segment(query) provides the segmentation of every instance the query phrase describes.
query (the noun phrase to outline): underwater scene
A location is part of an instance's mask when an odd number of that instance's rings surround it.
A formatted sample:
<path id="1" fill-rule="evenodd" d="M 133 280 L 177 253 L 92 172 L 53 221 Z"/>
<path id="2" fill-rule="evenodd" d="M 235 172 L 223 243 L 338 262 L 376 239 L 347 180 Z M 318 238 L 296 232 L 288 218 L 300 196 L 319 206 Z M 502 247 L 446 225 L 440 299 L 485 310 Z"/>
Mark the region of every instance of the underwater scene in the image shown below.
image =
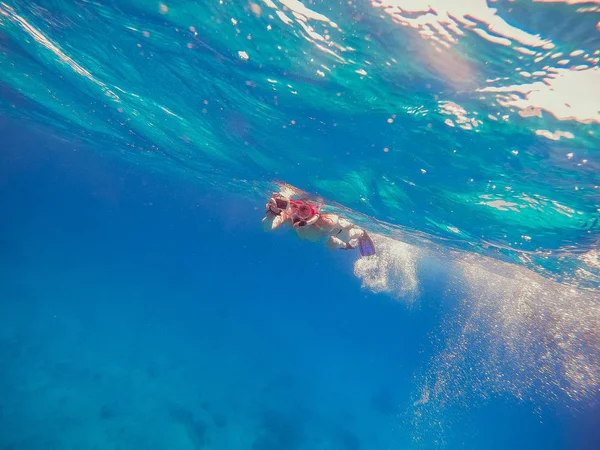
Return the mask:
<path id="1" fill-rule="evenodd" d="M 0 450 L 223 450 L 600 449 L 600 0 L 0 0 Z"/>

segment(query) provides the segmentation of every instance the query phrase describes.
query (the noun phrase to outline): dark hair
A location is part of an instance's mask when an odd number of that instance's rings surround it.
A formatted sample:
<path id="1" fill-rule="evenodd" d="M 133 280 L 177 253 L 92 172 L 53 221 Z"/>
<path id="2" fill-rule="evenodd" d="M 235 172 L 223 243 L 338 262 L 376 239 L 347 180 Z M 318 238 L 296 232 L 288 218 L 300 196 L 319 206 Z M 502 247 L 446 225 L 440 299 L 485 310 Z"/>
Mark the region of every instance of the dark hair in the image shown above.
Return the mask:
<path id="1" fill-rule="evenodd" d="M 293 224 L 294 226 L 303 227 L 307 225 L 307 221 L 303 219 L 298 218 L 294 218 L 296 219 L 293 219 Z"/>

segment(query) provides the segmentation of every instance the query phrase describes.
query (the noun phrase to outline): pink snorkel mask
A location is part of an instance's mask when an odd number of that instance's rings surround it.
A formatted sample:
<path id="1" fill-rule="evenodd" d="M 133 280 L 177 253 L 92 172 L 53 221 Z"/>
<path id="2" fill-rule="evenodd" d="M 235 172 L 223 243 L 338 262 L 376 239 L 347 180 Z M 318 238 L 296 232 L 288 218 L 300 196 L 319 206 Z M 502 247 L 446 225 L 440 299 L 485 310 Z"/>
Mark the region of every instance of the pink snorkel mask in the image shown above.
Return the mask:
<path id="1" fill-rule="evenodd" d="M 319 217 L 319 213 L 317 208 L 313 205 L 311 203 L 299 200 L 291 200 L 289 214 L 292 220 L 294 227 L 302 227 L 313 224 L 317 221 Z"/>

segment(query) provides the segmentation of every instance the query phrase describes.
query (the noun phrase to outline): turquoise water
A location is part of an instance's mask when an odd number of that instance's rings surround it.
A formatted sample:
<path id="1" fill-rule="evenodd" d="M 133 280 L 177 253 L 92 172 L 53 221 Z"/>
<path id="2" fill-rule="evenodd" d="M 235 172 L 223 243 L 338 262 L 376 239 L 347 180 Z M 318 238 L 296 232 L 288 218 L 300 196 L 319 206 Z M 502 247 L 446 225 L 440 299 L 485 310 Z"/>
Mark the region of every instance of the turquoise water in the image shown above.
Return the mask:
<path id="1" fill-rule="evenodd" d="M 7 399 L 0 408 L 1 444 L 8 448 L 318 448 L 507 447 L 594 448 L 586 434 L 576 446 L 567 436 L 572 413 L 585 425 L 597 406 L 600 384 L 600 223 L 600 89 L 600 7 L 597 2 L 437 1 L 382 0 L 337 2 L 285 0 L 239 1 L 56 1 L 0 1 L 0 118 L 4 211 L 14 212 L 2 223 L 5 277 L 1 353 L 9 374 L 1 385 Z M 265 200 L 278 188 L 305 192 L 370 230 L 380 252 L 375 260 L 331 253 L 282 233 L 258 233 Z M 265 279 L 284 270 L 285 287 L 310 279 L 311 296 L 286 288 L 283 295 L 263 300 Z"/>

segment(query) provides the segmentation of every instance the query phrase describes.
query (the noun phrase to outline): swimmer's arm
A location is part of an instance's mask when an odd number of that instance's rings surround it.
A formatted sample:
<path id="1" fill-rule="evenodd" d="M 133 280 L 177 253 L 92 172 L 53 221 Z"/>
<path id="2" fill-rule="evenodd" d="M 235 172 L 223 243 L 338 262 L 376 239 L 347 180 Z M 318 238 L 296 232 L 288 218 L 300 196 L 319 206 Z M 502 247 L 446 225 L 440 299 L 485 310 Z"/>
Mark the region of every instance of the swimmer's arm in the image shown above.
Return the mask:
<path id="1" fill-rule="evenodd" d="M 268 211 L 262 221 L 262 226 L 264 231 L 269 231 L 273 230 L 277 228 L 289 220 L 285 214 L 276 215 L 270 211 Z"/>

